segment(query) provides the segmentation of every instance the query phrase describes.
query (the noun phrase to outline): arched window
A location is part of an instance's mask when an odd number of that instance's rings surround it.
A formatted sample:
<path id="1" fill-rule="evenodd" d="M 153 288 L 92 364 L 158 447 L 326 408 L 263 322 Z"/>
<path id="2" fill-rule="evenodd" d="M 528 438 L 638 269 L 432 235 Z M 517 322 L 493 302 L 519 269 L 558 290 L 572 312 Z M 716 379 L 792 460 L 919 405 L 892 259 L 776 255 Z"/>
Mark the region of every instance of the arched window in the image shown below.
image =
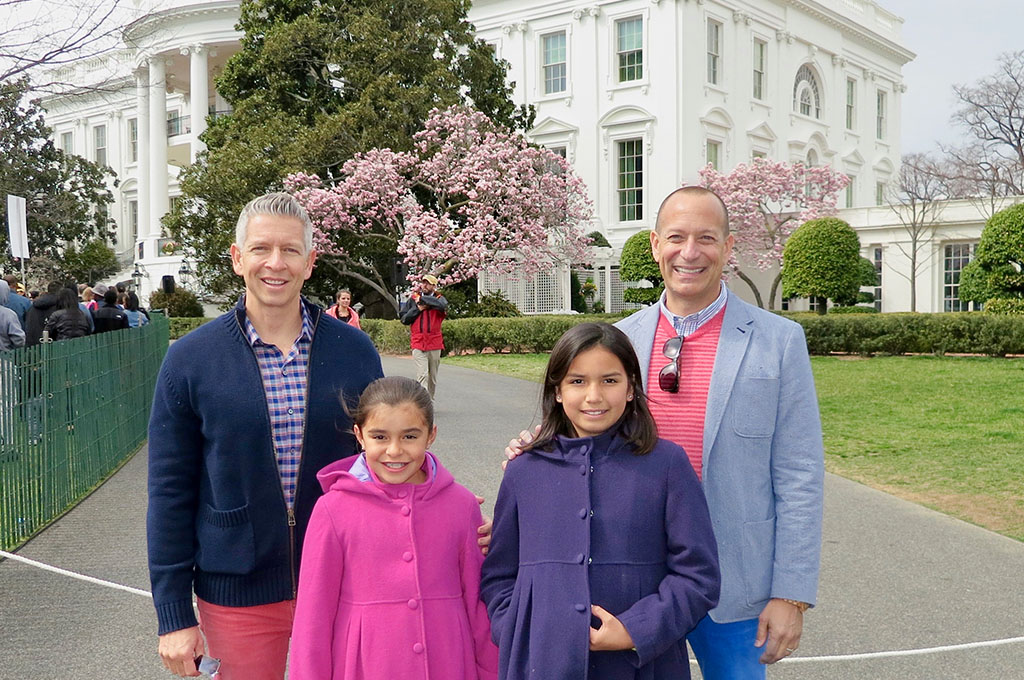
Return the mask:
<path id="1" fill-rule="evenodd" d="M 797 73 L 795 81 L 793 106 L 794 110 L 804 115 L 820 119 L 821 113 L 821 103 L 820 92 L 816 76 L 808 65 L 802 65 Z"/>
<path id="2" fill-rule="evenodd" d="M 809 167 L 816 167 L 819 165 L 818 154 L 814 149 L 810 149 L 807 154 L 805 166 Z"/>

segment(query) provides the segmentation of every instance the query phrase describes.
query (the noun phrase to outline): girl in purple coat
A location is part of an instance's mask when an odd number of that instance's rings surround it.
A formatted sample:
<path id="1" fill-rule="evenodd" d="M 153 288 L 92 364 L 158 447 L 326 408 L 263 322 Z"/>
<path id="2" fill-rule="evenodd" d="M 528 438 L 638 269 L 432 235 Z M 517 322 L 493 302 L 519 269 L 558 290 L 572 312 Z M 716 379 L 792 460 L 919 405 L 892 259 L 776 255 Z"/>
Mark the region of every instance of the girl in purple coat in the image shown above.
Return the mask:
<path id="1" fill-rule="evenodd" d="M 490 615 L 493 636 L 499 647 L 499 677 L 503 680 L 678 680 L 690 677 L 684 637 L 719 600 L 717 550 L 703 493 L 684 451 L 677 445 L 657 438 L 656 427 L 646 403 L 638 361 L 627 337 L 612 325 L 586 322 L 567 331 L 552 349 L 544 380 L 542 401 L 543 423 L 537 438 L 522 455 L 509 462 L 497 499 L 490 552 L 484 562 L 481 590 Z"/>
<path id="2" fill-rule="evenodd" d="M 292 680 L 493 680 L 497 674 L 497 649 L 491 641 L 487 613 L 479 597 L 480 569 L 483 558 L 477 540 L 482 519 L 476 496 L 460 485 L 427 449 L 436 437 L 431 397 L 416 381 L 399 377 L 385 377 L 368 385 L 352 418 L 354 432 L 364 451 L 360 456 L 341 460 L 324 468 L 318 475 L 325 492 L 314 508 L 304 542 L 292 639 L 289 676 Z"/>

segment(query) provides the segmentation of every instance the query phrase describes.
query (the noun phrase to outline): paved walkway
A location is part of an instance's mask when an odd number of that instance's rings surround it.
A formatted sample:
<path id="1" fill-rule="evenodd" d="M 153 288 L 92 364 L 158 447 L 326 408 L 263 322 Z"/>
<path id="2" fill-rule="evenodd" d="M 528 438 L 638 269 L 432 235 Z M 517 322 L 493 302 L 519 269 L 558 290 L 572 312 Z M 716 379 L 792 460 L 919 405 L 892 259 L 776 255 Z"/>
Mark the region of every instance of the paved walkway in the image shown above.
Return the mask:
<path id="1" fill-rule="evenodd" d="M 834 476 L 826 480 L 826 526 L 820 606 L 808 614 L 800 655 L 809 657 L 937 647 L 1022 636 L 1024 632 L 1024 545 Z M 0 562 L 0 678 L 41 680 L 170 679 L 158 661 L 151 600 L 137 594 L 77 581 L 8 560 Z M 22 549 L 20 555 L 127 586 L 148 590 L 144 532 L 146 453 L 144 449 L 100 489 Z M 437 397 L 438 440 L 434 448 L 462 483 L 486 497 L 490 509 L 500 481 L 500 460 L 505 441 L 534 419 L 539 388 L 533 383 L 442 365 Z M 815 660 L 774 666 L 768 676 L 776 679 L 859 678 L 906 680 L 1024 678 L 1024 642 L 917 655 L 841 661 Z M 411 359 L 385 358 L 387 373 L 413 375 Z"/>

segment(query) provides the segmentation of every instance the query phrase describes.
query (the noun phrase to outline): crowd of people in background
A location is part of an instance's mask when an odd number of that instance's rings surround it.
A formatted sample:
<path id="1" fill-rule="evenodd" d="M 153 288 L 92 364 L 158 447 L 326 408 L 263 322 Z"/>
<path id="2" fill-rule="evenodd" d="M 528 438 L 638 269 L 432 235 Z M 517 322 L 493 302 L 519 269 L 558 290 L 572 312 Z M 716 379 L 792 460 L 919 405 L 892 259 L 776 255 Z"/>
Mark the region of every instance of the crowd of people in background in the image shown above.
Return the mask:
<path id="1" fill-rule="evenodd" d="M 110 286 L 100 283 L 89 285 L 51 281 L 43 292 L 26 290 L 15 276 L 8 275 L 0 279 L 0 351 L 35 345 L 45 341 L 56 341 L 77 338 L 90 334 L 144 326 L 149 322 L 148 312 L 141 307 L 138 296 L 123 283 Z"/>

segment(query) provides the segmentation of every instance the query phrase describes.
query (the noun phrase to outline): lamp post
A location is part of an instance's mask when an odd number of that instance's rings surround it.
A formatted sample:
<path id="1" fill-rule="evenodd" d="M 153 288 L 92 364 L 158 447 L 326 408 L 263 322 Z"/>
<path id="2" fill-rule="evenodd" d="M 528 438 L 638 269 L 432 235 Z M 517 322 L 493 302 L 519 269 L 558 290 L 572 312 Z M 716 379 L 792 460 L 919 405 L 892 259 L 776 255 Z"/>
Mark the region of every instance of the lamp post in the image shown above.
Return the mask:
<path id="1" fill-rule="evenodd" d="M 190 287 L 190 281 L 193 274 L 193 271 L 187 259 L 183 259 L 178 270 L 179 279 L 183 287 L 187 289 Z"/>
<path id="2" fill-rule="evenodd" d="M 148 273 L 140 263 L 136 262 L 131 276 L 137 293 L 141 291 L 141 283 L 143 278 L 148 278 Z"/>

